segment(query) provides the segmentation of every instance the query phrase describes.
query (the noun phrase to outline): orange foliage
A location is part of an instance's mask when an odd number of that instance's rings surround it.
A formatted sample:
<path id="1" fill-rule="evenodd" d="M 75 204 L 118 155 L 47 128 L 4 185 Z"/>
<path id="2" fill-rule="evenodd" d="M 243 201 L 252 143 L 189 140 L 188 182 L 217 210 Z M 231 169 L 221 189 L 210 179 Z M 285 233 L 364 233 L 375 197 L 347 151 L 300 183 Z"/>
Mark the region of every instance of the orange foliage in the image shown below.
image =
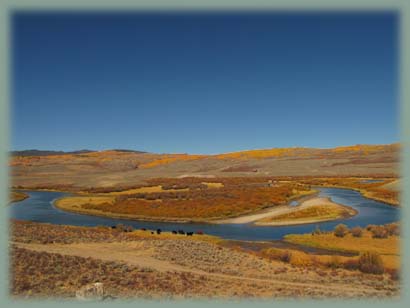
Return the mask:
<path id="1" fill-rule="evenodd" d="M 139 165 L 139 167 L 144 168 L 150 168 L 155 167 L 160 165 L 169 164 L 178 161 L 183 161 L 200 159 L 206 157 L 206 155 L 198 155 L 178 154 L 170 154 L 172 155 L 168 155 L 165 157 L 161 158 Z"/>
<path id="2" fill-rule="evenodd" d="M 268 186 L 266 179 L 260 178 L 247 179 L 241 178 L 223 178 L 215 180 L 218 182 L 224 182 L 224 187 L 216 189 L 210 189 L 197 185 L 205 179 L 191 178 L 183 179 L 159 179 L 149 181 L 169 186 L 176 185 L 190 187 L 188 191 L 161 192 L 155 193 L 143 193 L 118 196 L 113 204 L 85 204 L 81 206 L 86 209 L 91 209 L 114 213 L 139 216 L 154 217 L 193 218 L 193 219 L 208 218 L 206 219 L 214 218 L 234 216 L 276 205 L 287 203 L 291 197 L 298 193 L 298 190 L 307 190 L 308 188 L 300 184 L 292 182 L 279 184 L 273 187 Z"/>

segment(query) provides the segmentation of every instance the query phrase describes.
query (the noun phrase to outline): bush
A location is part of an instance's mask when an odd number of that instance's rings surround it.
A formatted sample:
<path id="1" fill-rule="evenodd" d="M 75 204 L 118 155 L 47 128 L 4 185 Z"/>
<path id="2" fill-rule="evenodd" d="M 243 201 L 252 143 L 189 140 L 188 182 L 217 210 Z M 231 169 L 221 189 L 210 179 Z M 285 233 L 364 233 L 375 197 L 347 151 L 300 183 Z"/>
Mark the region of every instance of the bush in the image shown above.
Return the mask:
<path id="1" fill-rule="evenodd" d="M 390 269 L 385 271 L 390 275 L 390 279 L 396 281 L 400 280 L 400 275 L 399 270 L 395 269 Z"/>
<path id="2" fill-rule="evenodd" d="M 347 234 L 349 230 L 346 225 L 342 224 L 340 224 L 336 226 L 334 230 L 334 235 L 338 237 L 343 237 Z"/>
<path id="3" fill-rule="evenodd" d="M 342 264 L 341 263 L 340 257 L 336 255 L 333 255 L 330 260 L 330 261 L 327 262 L 327 266 L 334 269 L 339 268 L 340 268 Z"/>
<path id="4" fill-rule="evenodd" d="M 320 226 L 316 226 L 316 228 L 312 231 L 312 235 L 318 235 L 322 234 L 322 232 L 319 227 Z"/>
<path id="5" fill-rule="evenodd" d="M 344 262 L 343 267 L 348 270 L 355 270 L 359 269 L 359 264 L 358 260 L 354 259 L 348 259 L 348 260 Z"/>
<path id="6" fill-rule="evenodd" d="M 350 231 L 353 237 L 361 237 L 362 235 L 362 229 L 359 227 L 355 227 L 350 230 Z"/>
<path id="7" fill-rule="evenodd" d="M 121 231 L 119 232 L 123 232 L 125 229 L 125 225 L 121 224 L 117 224 L 116 226 L 116 230 Z"/>
<path id="8" fill-rule="evenodd" d="M 131 226 L 129 225 L 124 227 L 124 232 L 131 232 L 135 229 Z"/>
<path id="9" fill-rule="evenodd" d="M 282 261 L 283 262 L 289 263 L 290 262 L 292 257 L 292 253 L 290 251 L 286 250 L 285 251 L 278 249 L 274 248 L 270 248 L 265 251 L 265 253 L 269 258 Z"/>
<path id="10" fill-rule="evenodd" d="M 366 229 L 368 231 L 370 231 L 374 228 L 378 226 L 371 224 L 367 226 Z"/>
<path id="11" fill-rule="evenodd" d="M 372 237 L 375 238 L 387 238 L 388 236 L 388 232 L 385 227 L 381 226 L 376 226 L 371 229 Z"/>
<path id="12" fill-rule="evenodd" d="M 365 252 L 360 255 L 358 263 L 359 263 L 359 270 L 364 273 L 379 274 L 383 274 L 384 272 L 384 266 L 381 258 L 379 254 L 374 252 Z"/>
<path id="13" fill-rule="evenodd" d="M 400 234 L 400 228 L 398 223 L 393 223 L 389 224 L 386 224 L 385 226 L 386 232 L 387 230 L 388 235 L 392 236 L 394 235 L 399 236 Z"/>
<path id="14" fill-rule="evenodd" d="M 289 263 L 290 262 L 292 257 L 292 253 L 289 251 L 287 250 L 283 252 L 280 257 L 280 260 L 283 262 Z"/>

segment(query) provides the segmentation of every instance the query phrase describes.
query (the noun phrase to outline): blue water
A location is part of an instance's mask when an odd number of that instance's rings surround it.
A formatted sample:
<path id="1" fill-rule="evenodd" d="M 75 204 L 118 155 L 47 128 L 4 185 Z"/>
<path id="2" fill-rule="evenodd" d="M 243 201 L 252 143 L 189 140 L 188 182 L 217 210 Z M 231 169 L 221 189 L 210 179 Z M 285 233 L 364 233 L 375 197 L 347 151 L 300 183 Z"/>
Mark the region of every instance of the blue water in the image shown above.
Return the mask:
<path id="1" fill-rule="evenodd" d="M 30 198 L 15 203 L 8 207 L 10 218 L 39 222 L 57 224 L 81 226 L 92 226 L 103 225 L 110 226 L 120 223 L 139 228 L 155 229 L 159 228 L 165 231 L 180 229 L 187 231 L 194 231 L 201 230 L 206 233 L 219 236 L 226 239 L 247 240 L 275 240 L 280 239 L 287 234 L 296 234 L 309 233 L 317 226 L 326 231 L 331 230 L 339 223 L 343 223 L 350 227 L 358 226 L 364 227 L 370 224 L 384 224 L 398 221 L 400 217 L 400 209 L 386 204 L 365 198 L 358 192 L 346 189 L 326 188 L 319 188 L 319 197 L 330 197 L 334 202 L 352 207 L 359 212 L 355 217 L 328 222 L 291 226 L 257 226 L 250 224 L 217 224 L 195 223 L 175 223 L 140 221 L 116 219 L 71 213 L 60 210 L 53 206 L 53 200 L 69 195 L 67 193 L 38 191 L 24 191 L 29 194 Z"/>

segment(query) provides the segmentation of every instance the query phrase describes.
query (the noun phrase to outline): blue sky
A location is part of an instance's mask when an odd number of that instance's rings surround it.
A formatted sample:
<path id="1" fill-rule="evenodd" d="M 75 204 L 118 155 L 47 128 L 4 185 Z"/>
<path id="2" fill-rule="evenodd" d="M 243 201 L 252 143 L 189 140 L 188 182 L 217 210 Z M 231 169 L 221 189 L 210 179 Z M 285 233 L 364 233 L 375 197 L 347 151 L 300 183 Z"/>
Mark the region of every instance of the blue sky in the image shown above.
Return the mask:
<path id="1" fill-rule="evenodd" d="M 259 148 L 303 146 L 314 147 L 333 147 L 338 145 L 391 143 L 398 141 L 397 18 L 393 13 L 265 13 L 176 13 L 172 14 L 144 13 L 111 14 L 27 13 L 20 12 L 13 16 L 12 107 L 12 146 L 13 150 L 32 149 L 68 150 L 125 148 L 161 153 L 217 153 Z"/>

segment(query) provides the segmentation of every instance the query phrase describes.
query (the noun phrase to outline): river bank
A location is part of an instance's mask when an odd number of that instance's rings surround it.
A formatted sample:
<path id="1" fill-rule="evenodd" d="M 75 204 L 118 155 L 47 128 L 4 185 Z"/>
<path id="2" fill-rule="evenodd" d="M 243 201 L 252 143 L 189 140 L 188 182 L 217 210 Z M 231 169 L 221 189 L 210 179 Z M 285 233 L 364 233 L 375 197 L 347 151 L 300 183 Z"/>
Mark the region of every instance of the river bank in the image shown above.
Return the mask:
<path id="1" fill-rule="evenodd" d="M 358 211 L 350 207 L 332 202 L 329 198 L 317 197 L 315 198 L 311 198 L 302 202 L 298 207 L 290 207 L 284 208 L 278 211 L 271 211 L 272 216 L 267 216 L 260 220 L 253 222 L 257 225 L 266 226 L 283 226 L 288 225 L 309 224 L 349 218 L 357 215 Z"/>
<path id="2" fill-rule="evenodd" d="M 227 215 L 223 217 L 200 218 L 192 217 L 188 218 L 174 217 L 149 216 L 132 214 L 117 213 L 104 211 L 92 208 L 83 208 L 81 204 L 91 203 L 95 205 L 104 204 L 113 204 L 116 198 L 110 194 L 97 194 L 99 195 L 81 196 L 71 196 L 58 199 L 54 201 L 54 206 L 59 209 L 69 212 L 86 215 L 90 215 L 102 217 L 140 221 L 167 222 L 174 223 L 203 223 L 214 224 L 237 223 L 247 223 L 255 221 L 254 216 L 259 219 L 270 215 L 271 211 L 276 213 L 276 209 L 286 208 L 290 205 L 274 205 L 262 210 L 251 210 L 236 214 Z M 306 192 L 290 197 L 288 203 L 295 202 L 302 202 L 310 198 L 318 193 L 317 189 L 312 191 Z"/>
<path id="3" fill-rule="evenodd" d="M 24 200 L 30 197 L 25 193 L 18 191 L 11 191 L 10 195 L 10 199 L 9 204 L 16 202 L 19 202 Z"/>
<path id="4" fill-rule="evenodd" d="M 329 197 L 337 203 L 349 206 L 360 212 L 351 218 L 312 224 L 304 224 L 288 226 L 261 226 L 253 224 L 213 224 L 196 222 L 192 223 L 166 222 L 120 219 L 73 213 L 55 208 L 53 202 L 69 195 L 64 193 L 37 191 L 24 191 L 31 197 L 13 206 L 8 207 L 10 218 L 21 220 L 42 222 L 59 225 L 86 226 L 109 226 L 120 224 L 131 226 L 138 229 L 143 228 L 167 231 L 182 229 L 187 232 L 202 231 L 207 234 L 215 235 L 226 239 L 247 240 L 251 241 L 276 240 L 282 239 L 286 234 L 296 234 L 311 233 L 318 225 L 322 231 L 331 230 L 339 223 L 343 223 L 350 227 L 360 226 L 364 227 L 370 224 L 380 225 L 400 221 L 400 209 L 367 199 L 357 192 L 352 190 L 329 188 L 319 188 L 320 197 Z"/>

